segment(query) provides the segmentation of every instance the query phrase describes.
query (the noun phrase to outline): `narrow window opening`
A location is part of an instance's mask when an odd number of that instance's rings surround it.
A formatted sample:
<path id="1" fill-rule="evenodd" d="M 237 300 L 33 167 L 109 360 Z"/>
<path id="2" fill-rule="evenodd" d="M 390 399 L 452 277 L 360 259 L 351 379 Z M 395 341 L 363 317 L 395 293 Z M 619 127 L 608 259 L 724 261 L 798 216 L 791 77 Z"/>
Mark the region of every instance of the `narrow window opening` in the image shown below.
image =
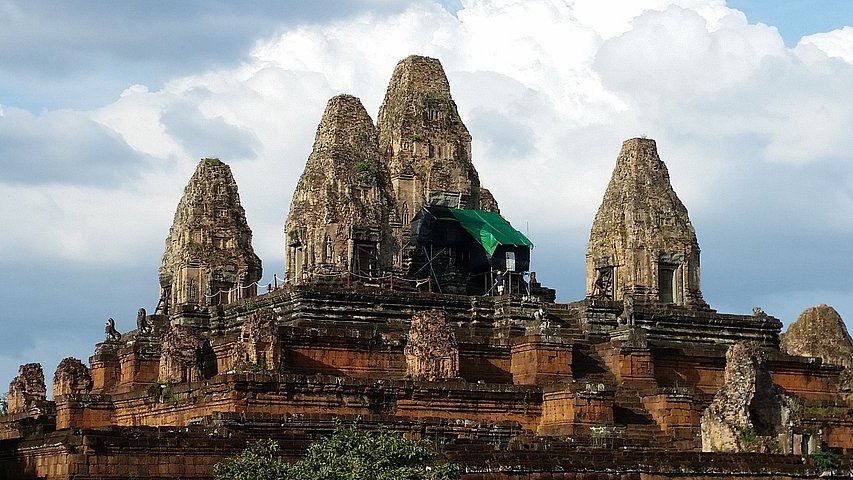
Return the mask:
<path id="1" fill-rule="evenodd" d="M 677 267 L 673 265 L 659 265 L 659 298 L 662 303 L 675 303 L 675 288 L 674 284 L 675 280 L 675 272 Z"/>

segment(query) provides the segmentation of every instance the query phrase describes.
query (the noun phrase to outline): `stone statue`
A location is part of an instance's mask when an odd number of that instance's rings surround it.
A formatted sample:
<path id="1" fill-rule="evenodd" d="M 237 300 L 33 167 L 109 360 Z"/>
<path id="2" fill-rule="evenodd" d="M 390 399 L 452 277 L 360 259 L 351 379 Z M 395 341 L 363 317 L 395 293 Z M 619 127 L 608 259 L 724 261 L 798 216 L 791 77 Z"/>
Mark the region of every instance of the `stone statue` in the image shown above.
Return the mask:
<path id="1" fill-rule="evenodd" d="M 634 326 L 634 298 L 631 296 L 625 296 L 623 299 L 623 310 L 618 320 L 620 325 Z"/>
<path id="2" fill-rule="evenodd" d="M 752 315 L 755 317 L 766 317 L 767 315 L 763 310 L 761 307 L 755 306 L 757 307 L 753 307 L 752 311 Z"/>
<path id="3" fill-rule="evenodd" d="M 139 308 L 137 315 L 136 323 L 137 327 L 137 336 L 147 336 L 153 334 L 153 324 L 147 316 L 147 311 L 143 308 Z"/>
<path id="4" fill-rule="evenodd" d="M 105 333 L 105 342 L 116 342 L 120 340 L 122 335 L 115 327 L 115 322 L 113 318 L 108 318 L 107 322 L 106 322 L 104 331 Z"/>

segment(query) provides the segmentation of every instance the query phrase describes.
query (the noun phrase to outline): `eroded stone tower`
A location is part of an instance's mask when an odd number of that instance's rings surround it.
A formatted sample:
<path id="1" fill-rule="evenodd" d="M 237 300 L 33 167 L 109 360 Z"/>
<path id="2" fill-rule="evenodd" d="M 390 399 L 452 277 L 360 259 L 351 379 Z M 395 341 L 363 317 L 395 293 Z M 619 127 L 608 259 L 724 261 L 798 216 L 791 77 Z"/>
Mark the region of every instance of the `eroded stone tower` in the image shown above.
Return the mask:
<path id="1" fill-rule="evenodd" d="M 365 276 L 373 276 L 392 267 L 394 254 L 399 250 L 392 235 L 392 224 L 398 225 L 387 165 L 380 156 L 376 128 L 358 98 L 350 95 L 340 95 L 330 99 L 318 127 L 313 148 L 296 188 L 285 227 L 286 245 L 286 274 L 289 282 L 298 284 L 338 278 L 340 273 L 347 272 Z"/>
<path id="2" fill-rule="evenodd" d="M 378 118 L 380 150 L 390 168 L 391 177 L 403 224 L 407 225 L 424 204 L 443 205 L 455 208 L 481 209 L 481 189 L 478 174 L 471 161 L 471 136 L 461 119 L 451 95 L 449 83 L 439 60 L 421 56 L 409 56 L 398 63 L 392 75 Z M 496 202 L 487 194 L 490 199 L 487 206 L 496 210 Z"/>
<path id="3" fill-rule="evenodd" d="M 239 199 L 238 189 L 229 166 L 217 159 L 205 158 L 200 161 L 181 198 L 167 239 L 159 275 L 161 291 L 161 310 L 169 314 L 176 306 L 189 305 L 212 305 L 223 304 L 257 294 L 257 283 L 262 275 L 261 261 L 252 249 L 252 234 Z"/>
<path id="4" fill-rule="evenodd" d="M 651 301 L 697 307 L 706 307 L 700 290 L 699 247 L 696 235 L 686 209 L 671 186 L 667 168 L 659 157 L 654 139 L 634 138 L 624 142 L 603 200 L 593 222 L 587 250 L 587 296 L 617 300 L 630 296 L 639 301 Z"/>

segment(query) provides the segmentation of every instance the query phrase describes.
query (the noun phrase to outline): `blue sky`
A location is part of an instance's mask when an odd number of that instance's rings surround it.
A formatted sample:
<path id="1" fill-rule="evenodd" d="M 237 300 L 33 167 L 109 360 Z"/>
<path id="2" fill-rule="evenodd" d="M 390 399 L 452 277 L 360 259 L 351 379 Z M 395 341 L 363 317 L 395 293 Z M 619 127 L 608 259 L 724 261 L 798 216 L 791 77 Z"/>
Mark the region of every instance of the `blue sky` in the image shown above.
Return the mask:
<path id="1" fill-rule="evenodd" d="M 483 184 L 495 194 L 504 215 L 536 243 L 532 264 L 542 282 L 557 289 L 560 301 L 576 300 L 584 295 L 584 255 L 590 224 L 606 187 L 622 140 L 641 135 L 656 139 L 676 191 L 689 210 L 702 250 L 702 290 L 711 306 L 723 312 L 749 313 L 755 305 L 789 323 L 808 306 L 826 302 L 853 319 L 853 287 L 850 283 L 853 192 L 853 95 L 853 1 L 725 2 L 721 0 L 458 0 L 257 1 L 237 7 L 225 2 L 55 2 L 0 0 L 0 196 L 6 200 L 0 207 L 0 326 L 0 379 L 11 380 L 21 362 L 41 361 L 48 379 L 63 356 L 89 358 L 109 316 L 123 332 L 133 328 L 137 307 L 154 308 L 157 300 L 157 271 L 174 210 L 199 157 L 216 156 L 232 166 L 267 281 L 283 270 L 283 226 L 294 186 L 308 155 L 326 100 L 339 92 L 359 96 L 374 119 L 395 63 L 413 52 L 438 57 L 445 67 L 460 114 L 474 137 L 473 158 Z"/>
<path id="2" fill-rule="evenodd" d="M 826 32 L 844 27 L 853 23 L 853 2 L 845 0 L 728 0 L 727 5 L 745 13 L 750 22 L 759 22 L 776 27 L 788 46 L 794 47 L 802 37 L 816 33 Z"/>

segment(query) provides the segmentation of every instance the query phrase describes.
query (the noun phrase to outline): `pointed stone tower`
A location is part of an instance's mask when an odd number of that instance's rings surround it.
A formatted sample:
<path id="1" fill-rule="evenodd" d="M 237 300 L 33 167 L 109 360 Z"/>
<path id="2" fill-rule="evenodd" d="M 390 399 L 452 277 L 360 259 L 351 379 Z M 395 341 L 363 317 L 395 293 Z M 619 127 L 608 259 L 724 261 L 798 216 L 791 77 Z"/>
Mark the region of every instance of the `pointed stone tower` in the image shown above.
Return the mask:
<path id="1" fill-rule="evenodd" d="M 481 209 L 481 189 L 478 174 L 471 161 L 471 136 L 460 118 L 456 105 L 451 96 L 449 83 L 438 59 L 420 56 L 409 56 L 398 63 L 392 75 L 378 118 L 380 150 L 389 166 L 403 226 L 407 226 L 423 204 L 437 204 L 458 208 Z M 490 196 L 489 207 L 497 209 L 496 201 Z"/>
<path id="2" fill-rule="evenodd" d="M 387 166 L 379 154 L 379 145 L 375 126 L 358 98 L 350 95 L 340 95 L 330 99 L 317 130 L 314 146 L 295 190 L 285 228 L 286 277 L 290 283 L 298 284 L 340 280 L 342 272 L 349 272 L 364 277 L 375 277 L 391 268 L 395 255 L 399 251 L 392 234 L 392 223 L 398 224 Z"/>
<path id="3" fill-rule="evenodd" d="M 613 174 L 593 223 L 587 249 L 587 297 L 617 300 L 630 297 L 638 301 L 649 301 L 701 308 L 707 308 L 700 290 L 699 245 L 686 209 L 672 188 L 666 166 L 659 157 L 654 139 L 635 138 L 623 142 Z"/>
<path id="4" fill-rule="evenodd" d="M 395 267 L 410 272 L 422 270 L 426 258 L 410 242 L 409 224 L 424 205 L 439 205 L 462 209 L 483 209 L 498 212 L 498 203 L 488 190 L 481 188 L 479 177 L 471 159 L 471 136 L 461 119 L 451 95 L 449 83 L 439 60 L 427 57 L 414 55 L 401 60 L 395 68 L 380 109 L 377 124 L 379 131 L 379 148 L 384 161 L 389 167 L 400 222 L 394 226 L 395 239 L 402 249 L 395 259 Z"/>
<path id="5" fill-rule="evenodd" d="M 183 305 L 214 305 L 227 303 L 257 294 L 257 283 L 262 275 L 261 261 L 252 249 L 252 234 L 240 202 L 236 183 L 228 165 L 215 158 L 205 158 L 200 161 L 181 198 L 167 239 L 159 275 L 161 290 L 161 300 L 160 309 L 165 313 L 171 313 Z"/>

